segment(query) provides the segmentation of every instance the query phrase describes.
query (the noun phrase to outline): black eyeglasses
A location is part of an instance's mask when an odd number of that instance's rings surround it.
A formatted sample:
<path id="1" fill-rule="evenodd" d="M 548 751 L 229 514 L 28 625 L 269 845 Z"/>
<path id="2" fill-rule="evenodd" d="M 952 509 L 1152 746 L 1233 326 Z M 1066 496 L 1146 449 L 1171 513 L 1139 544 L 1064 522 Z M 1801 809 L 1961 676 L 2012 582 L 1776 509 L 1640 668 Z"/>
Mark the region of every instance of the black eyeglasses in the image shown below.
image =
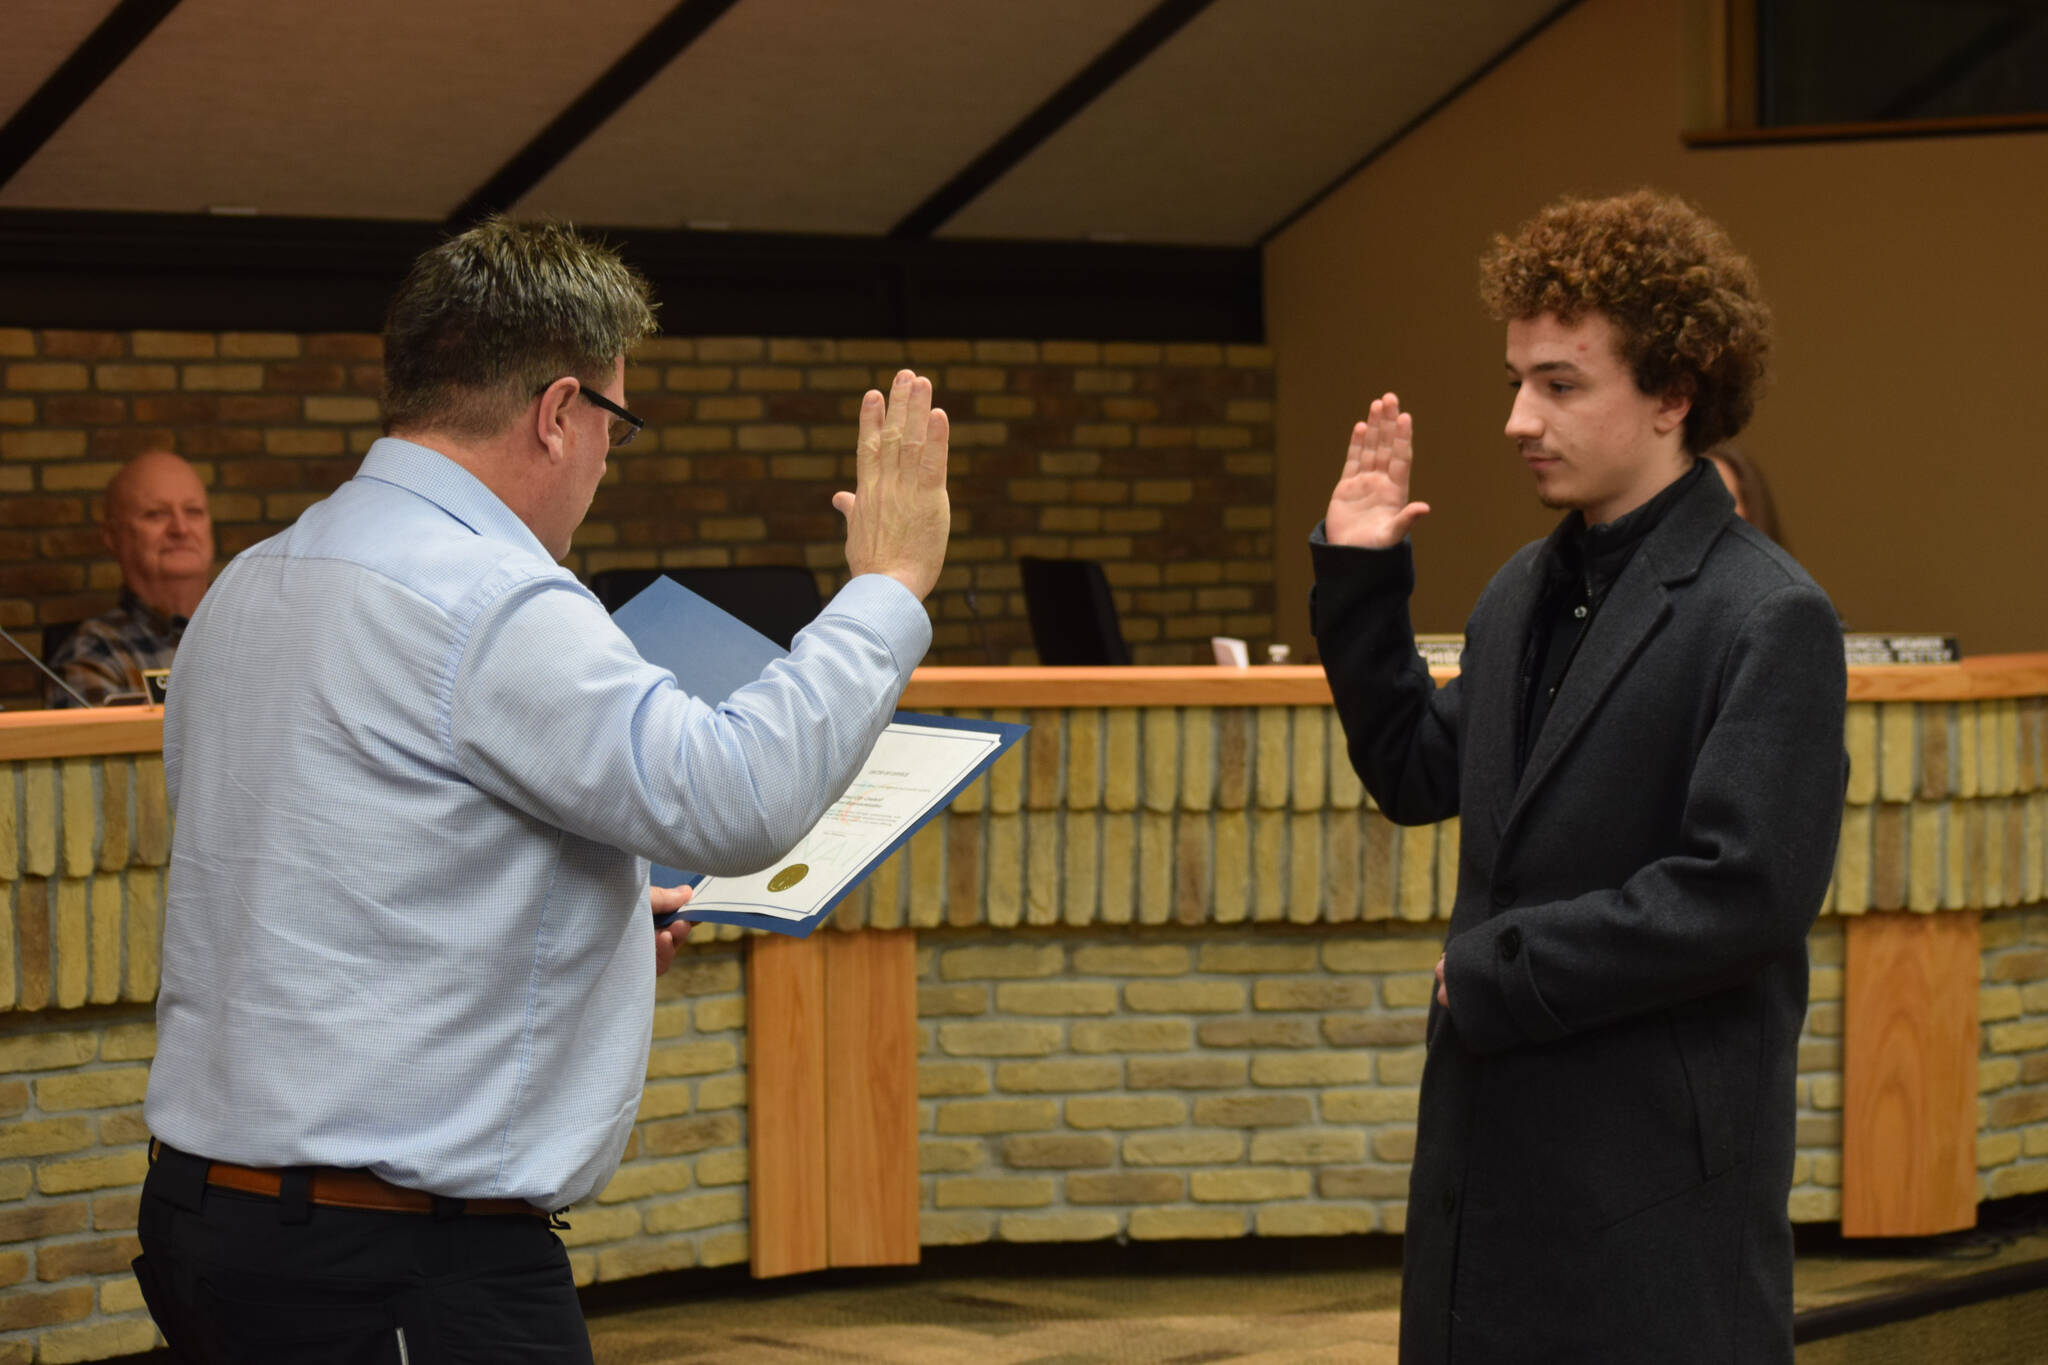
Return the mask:
<path id="1" fill-rule="evenodd" d="M 582 385 L 579 392 L 591 402 L 613 416 L 608 428 L 611 448 L 619 448 L 628 445 L 644 427 L 645 420 L 633 414 L 624 407 L 609 400 L 586 385 Z"/>

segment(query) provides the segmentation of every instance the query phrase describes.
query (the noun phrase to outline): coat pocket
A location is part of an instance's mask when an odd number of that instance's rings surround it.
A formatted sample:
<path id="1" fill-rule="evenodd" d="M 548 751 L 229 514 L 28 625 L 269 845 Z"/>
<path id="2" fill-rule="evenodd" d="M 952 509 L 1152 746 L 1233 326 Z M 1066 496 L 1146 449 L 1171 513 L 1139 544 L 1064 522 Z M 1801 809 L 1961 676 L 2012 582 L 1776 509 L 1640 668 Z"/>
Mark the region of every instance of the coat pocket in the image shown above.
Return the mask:
<path id="1" fill-rule="evenodd" d="M 1541 1046 L 1507 1050 L 1483 1059 L 1483 1079 L 1472 1110 L 1471 1211 L 1492 1205 L 1529 1227 L 1597 1231 L 1698 1186 L 1702 1182 L 1694 1106 L 1668 1020 L 1662 1013 L 1646 1015 Z M 1431 1118 L 1425 1101 L 1424 1133 Z"/>
<path id="2" fill-rule="evenodd" d="M 1670 1027 L 1691 1096 L 1698 1129 L 1700 1165 L 1703 1178 L 1712 1179 L 1748 1157 L 1756 1122 L 1756 1094 L 1761 1066 L 1761 1022 L 1755 1011 L 1730 1007 L 1740 1003 L 1724 995 L 1687 1002 L 1669 1011 Z"/>

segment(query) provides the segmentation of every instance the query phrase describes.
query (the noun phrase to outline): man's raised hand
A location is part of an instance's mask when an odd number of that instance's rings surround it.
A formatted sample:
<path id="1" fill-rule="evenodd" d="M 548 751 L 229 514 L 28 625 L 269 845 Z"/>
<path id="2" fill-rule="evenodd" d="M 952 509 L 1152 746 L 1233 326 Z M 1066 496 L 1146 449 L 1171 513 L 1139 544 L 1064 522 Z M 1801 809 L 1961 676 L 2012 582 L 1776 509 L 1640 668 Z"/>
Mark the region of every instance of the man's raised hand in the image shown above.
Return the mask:
<path id="1" fill-rule="evenodd" d="M 1399 544 L 1416 521 L 1429 512 L 1428 504 L 1409 500 L 1413 421 L 1411 415 L 1401 412 L 1397 396 L 1390 392 L 1371 404 L 1368 418 L 1353 427 L 1343 473 L 1333 492 L 1325 517 L 1325 536 L 1329 543 L 1382 550 Z"/>
<path id="2" fill-rule="evenodd" d="M 906 369 L 896 374 L 888 400 L 875 390 L 863 396 L 859 419 L 856 491 L 835 493 L 832 505 L 847 518 L 846 554 L 852 574 L 882 573 L 896 578 L 921 599 L 933 590 L 942 567 L 950 528 L 950 507 L 946 484 L 949 425 L 945 412 L 931 408 L 932 383 Z"/>

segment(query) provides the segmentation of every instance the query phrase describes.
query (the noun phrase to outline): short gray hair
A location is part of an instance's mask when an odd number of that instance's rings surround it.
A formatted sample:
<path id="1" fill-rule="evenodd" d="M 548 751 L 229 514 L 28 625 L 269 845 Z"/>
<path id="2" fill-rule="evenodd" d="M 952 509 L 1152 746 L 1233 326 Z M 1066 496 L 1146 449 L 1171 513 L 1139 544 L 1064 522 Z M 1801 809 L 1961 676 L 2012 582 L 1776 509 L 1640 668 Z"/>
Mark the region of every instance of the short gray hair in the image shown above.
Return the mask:
<path id="1" fill-rule="evenodd" d="M 496 435 L 545 386 L 568 374 L 591 386 L 609 382 L 614 360 L 657 329 L 648 284 L 608 247 L 579 236 L 569 224 L 520 223 L 498 215 L 422 253 L 390 303 L 384 338 L 384 430 L 442 429 L 476 440 Z"/>

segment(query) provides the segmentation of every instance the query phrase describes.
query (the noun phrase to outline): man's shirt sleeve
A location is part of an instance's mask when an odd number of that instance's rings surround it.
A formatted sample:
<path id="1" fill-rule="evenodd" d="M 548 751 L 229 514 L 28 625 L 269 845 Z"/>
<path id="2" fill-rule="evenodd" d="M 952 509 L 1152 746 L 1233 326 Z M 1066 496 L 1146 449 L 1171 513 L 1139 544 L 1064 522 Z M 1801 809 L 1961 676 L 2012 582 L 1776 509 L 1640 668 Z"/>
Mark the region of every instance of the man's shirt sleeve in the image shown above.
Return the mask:
<path id="1" fill-rule="evenodd" d="M 538 578 L 513 587 L 481 612 L 448 682 L 448 742 L 455 766 L 476 786 L 551 825 L 665 864 L 724 876 L 756 871 L 787 851 L 843 792 L 871 750 L 930 639 L 929 617 L 910 591 L 884 575 L 865 575 L 850 582 L 812 625 L 798 635 L 791 654 L 714 708 L 689 695 L 664 670 L 645 663 L 595 600 L 557 577 Z"/>

